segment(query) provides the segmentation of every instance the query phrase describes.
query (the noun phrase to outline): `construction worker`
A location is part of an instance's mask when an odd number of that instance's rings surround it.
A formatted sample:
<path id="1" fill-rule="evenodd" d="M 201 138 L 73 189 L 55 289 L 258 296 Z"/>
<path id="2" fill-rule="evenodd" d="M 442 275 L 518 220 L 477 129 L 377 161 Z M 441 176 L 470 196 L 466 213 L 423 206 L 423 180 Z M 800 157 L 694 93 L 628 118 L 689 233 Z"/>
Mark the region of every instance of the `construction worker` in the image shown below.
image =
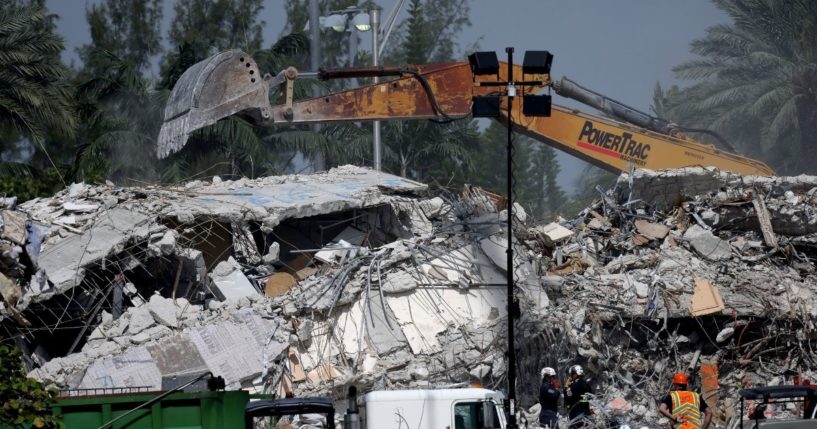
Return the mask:
<path id="1" fill-rule="evenodd" d="M 550 367 L 546 367 L 541 370 L 541 385 L 539 395 L 539 400 L 541 407 L 539 418 L 540 424 L 545 428 L 554 429 L 558 429 L 558 401 L 561 394 L 559 390 L 559 381 L 556 375 L 556 371 Z"/>
<path id="2" fill-rule="evenodd" d="M 673 387 L 669 394 L 664 398 L 659 406 L 659 412 L 670 419 L 671 425 L 673 429 L 708 429 L 712 418 L 712 412 L 702 397 L 697 393 L 687 390 L 688 379 L 685 373 L 679 372 L 674 375 L 673 380 Z"/>
<path id="3" fill-rule="evenodd" d="M 589 384 L 584 378 L 583 368 L 579 365 L 573 365 L 568 372 L 568 379 L 564 391 L 565 402 L 571 422 L 570 429 L 584 428 L 589 420 L 591 413 L 589 402 L 589 395 L 593 393 Z"/>

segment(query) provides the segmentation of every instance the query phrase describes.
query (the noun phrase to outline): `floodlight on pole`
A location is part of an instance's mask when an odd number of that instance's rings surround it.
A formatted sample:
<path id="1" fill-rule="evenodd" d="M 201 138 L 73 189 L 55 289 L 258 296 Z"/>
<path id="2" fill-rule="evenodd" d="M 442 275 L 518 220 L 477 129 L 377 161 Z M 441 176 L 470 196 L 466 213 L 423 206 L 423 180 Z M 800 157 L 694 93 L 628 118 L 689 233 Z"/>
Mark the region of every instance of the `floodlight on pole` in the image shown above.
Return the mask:
<path id="1" fill-rule="evenodd" d="M 514 192 L 515 181 L 513 170 L 514 145 L 512 136 L 514 128 L 513 116 L 514 110 L 514 98 L 518 97 L 517 91 L 522 91 L 523 109 L 523 116 L 551 116 L 551 95 L 526 94 L 525 86 L 542 86 L 549 80 L 549 76 L 542 80 L 524 81 L 525 74 L 540 75 L 549 75 L 553 57 L 548 51 L 529 51 L 525 53 L 522 70 L 523 80 L 514 81 L 513 47 L 506 47 L 507 61 L 506 65 L 507 81 L 502 81 L 499 76 L 500 66 L 495 52 L 474 52 L 468 58 L 474 82 L 477 86 L 493 86 L 506 88 L 497 95 L 477 95 L 472 98 L 472 113 L 474 117 L 501 117 L 502 109 L 502 98 L 506 99 L 505 111 L 507 135 L 506 158 L 507 211 L 506 284 L 508 321 L 507 325 L 508 351 L 507 367 L 508 399 L 505 403 L 508 429 L 519 429 L 516 419 L 516 369 L 515 320 L 519 318 L 521 311 L 515 294 L 514 277 L 514 251 L 513 226 L 515 197 Z M 476 76 L 497 75 L 497 81 L 479 81 Z"/>
<path id="2" fill-rule="evenodd" d="M 352 19 L 352 24 L 358 31 L 365 32 L 371 30 L 370 16 L 368 12 L 362 12 L 355 15 Z"/>
<path id="3" fill-rule="evenodd" d="M 347 18 L 346 14 L 333 14 L 326 17 L 325 20 L 320 24 L 325 28 L 330 28 L 337 32 L 343 32 L 346 30 Z"/>

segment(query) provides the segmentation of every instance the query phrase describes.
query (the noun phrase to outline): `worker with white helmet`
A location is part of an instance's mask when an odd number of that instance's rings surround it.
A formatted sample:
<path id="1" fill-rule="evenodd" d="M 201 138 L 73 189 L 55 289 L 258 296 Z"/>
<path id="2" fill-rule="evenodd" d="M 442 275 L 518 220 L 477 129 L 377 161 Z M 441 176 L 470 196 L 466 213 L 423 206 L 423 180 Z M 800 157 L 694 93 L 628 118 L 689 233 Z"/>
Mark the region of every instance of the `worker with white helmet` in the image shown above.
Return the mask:
<path id="1" fill-rule="evenodd" d="M 591 414 L 589 403 L 589 394 L 593 394 L 589 383 L 584 378 L 584 373 L 583 368 L 579 365 L 572 365 L 568 371 L 568 379 L 564 390 L 565 402 L 571 422 L 570 429 L 583 428 L 586 426 Z"/>
<path id="2" fill-rule="evenodd" d="M 541 377 L 542 383 L 540 388 L 539 399 L 541 407 L 539 418 L 539 422 L 543 427 L 551 429 L 558 429 L 558 401 L 561 394 L 559 390 L 559 381 L 555 370 L 550 367 L 546 367 L 541 370 Z"/>

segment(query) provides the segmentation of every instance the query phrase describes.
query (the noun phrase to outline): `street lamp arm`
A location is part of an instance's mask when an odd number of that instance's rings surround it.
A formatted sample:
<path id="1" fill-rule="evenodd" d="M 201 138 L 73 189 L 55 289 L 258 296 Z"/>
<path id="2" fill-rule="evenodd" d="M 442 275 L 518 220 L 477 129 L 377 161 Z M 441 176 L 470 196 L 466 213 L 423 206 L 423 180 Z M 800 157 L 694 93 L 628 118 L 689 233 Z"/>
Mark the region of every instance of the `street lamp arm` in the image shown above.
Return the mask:
<path id="1" fill-rule="evenodd" d="M 377 53 L 378 57 L 381 56 L 396 22 L 396 18 L 404 3 L 404 0 L 398 0 L 394 7 L 389 14 L 380 32 L 381 38 Z"/>

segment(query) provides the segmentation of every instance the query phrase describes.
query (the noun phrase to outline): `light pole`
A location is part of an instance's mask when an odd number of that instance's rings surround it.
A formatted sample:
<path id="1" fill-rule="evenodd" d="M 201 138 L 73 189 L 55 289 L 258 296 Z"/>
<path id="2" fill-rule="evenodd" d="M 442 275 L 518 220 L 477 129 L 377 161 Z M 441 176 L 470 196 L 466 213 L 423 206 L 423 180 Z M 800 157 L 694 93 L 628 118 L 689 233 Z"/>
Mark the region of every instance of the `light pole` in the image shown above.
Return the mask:
<path id="1" fill-rule="evenodd" d="M 477 86 L 490 86 L 503 88 L 498 95 L 487 95 L 475 96 L 472 101 L 472 112 L 474 117 L 501 117 L 501 97 L 505 98 L 507 137 L 506 156 L 507 192 L 507 245 L 506 254 L 507 332 L 508 336 L 507 365 L 508 400 L 505 404 L 505 410 L 508 417 L 508 429 L 518 429 L 516 418 L 516 370 L 515 321 L 520 312 L 514 291 L 513 218 L 514 218 L 513 129 L 514 99 L 519 96 L 523 101 L 522 114 L 527 117 L 542 116 L 550 116 L 551 108 L 551 95 L 543 95 L 525 94 L 524 89 L 529 86 L 541 86 L 550 80 L 550 68 L 553 56 L 548 51 L 526 51 L 523 61 L 522 70 L 523 80 L 514 81 L 513 47 L 506 47 L 507 61 L 506 65 L 507 81 L 502 81 L 500 77 L 500 65 L 495 52 L 479 52 L 469 55 L 469 61 Z M 478 75 L 496 75 L 496 81 L 477 82 Z M 531 75 L 540 79 L 529 81 L 524 80 L 525 75 Z M 516 94 L 521 88 L 522 94 Z"/>
<path id="2" fill-rule="evenodd" d="M 372 20 L 368 11 L 352 6 L 339 11 L 332 11 L 328 16 L 320 18 L 321 27 L 326 28 L 330 28 L 337 32 L 349 32 L 348 57 L 348 67 L 354 67 L 358 49 L 358 45 L 357 36 L 355 30 L 363 32 L 369 31 L 373 28 L 371 24 Z"/>
<path id="3" fill-rule="evenodd" d="M 372 31 L 372 50 L 373 66 L 379 66 L 379 31 L 380 11 L 376 8 L 372 10 L 370 15 Z M 373 121 L 373 168 L 377 171 L 382 171 L 381 158 L 381 136 L 380 121 Z M 379 81 L 378 77 L 374 77 L 374 81 L 375 85 Z"/>
<path id="4" fill-rule="evenodd" d="M 373 66 L 379 66 L 379 55 L 382 48 L 380 44 L 380 11 L 377 7 L 367 12 L 353 6 L 343 10 L 331 12 L 329 16 L 320 18 L 321 26 L 325 28 L 330 28 L 338 32 L 349 31 L 349 67 L 354 67 L 358 43 L 355 31 L 372 31 L 372 58 Z M 382 171 L 382 150 L 380 121 L 373 121 L 373 168 L 378 171 Z M 389 19 L 388 30 L 390 30 L 397 12 L 402 4 L 401 0 L 396 6 Z M 374 83 L 378 83 L 379 79 L 375 76 Z"/>

